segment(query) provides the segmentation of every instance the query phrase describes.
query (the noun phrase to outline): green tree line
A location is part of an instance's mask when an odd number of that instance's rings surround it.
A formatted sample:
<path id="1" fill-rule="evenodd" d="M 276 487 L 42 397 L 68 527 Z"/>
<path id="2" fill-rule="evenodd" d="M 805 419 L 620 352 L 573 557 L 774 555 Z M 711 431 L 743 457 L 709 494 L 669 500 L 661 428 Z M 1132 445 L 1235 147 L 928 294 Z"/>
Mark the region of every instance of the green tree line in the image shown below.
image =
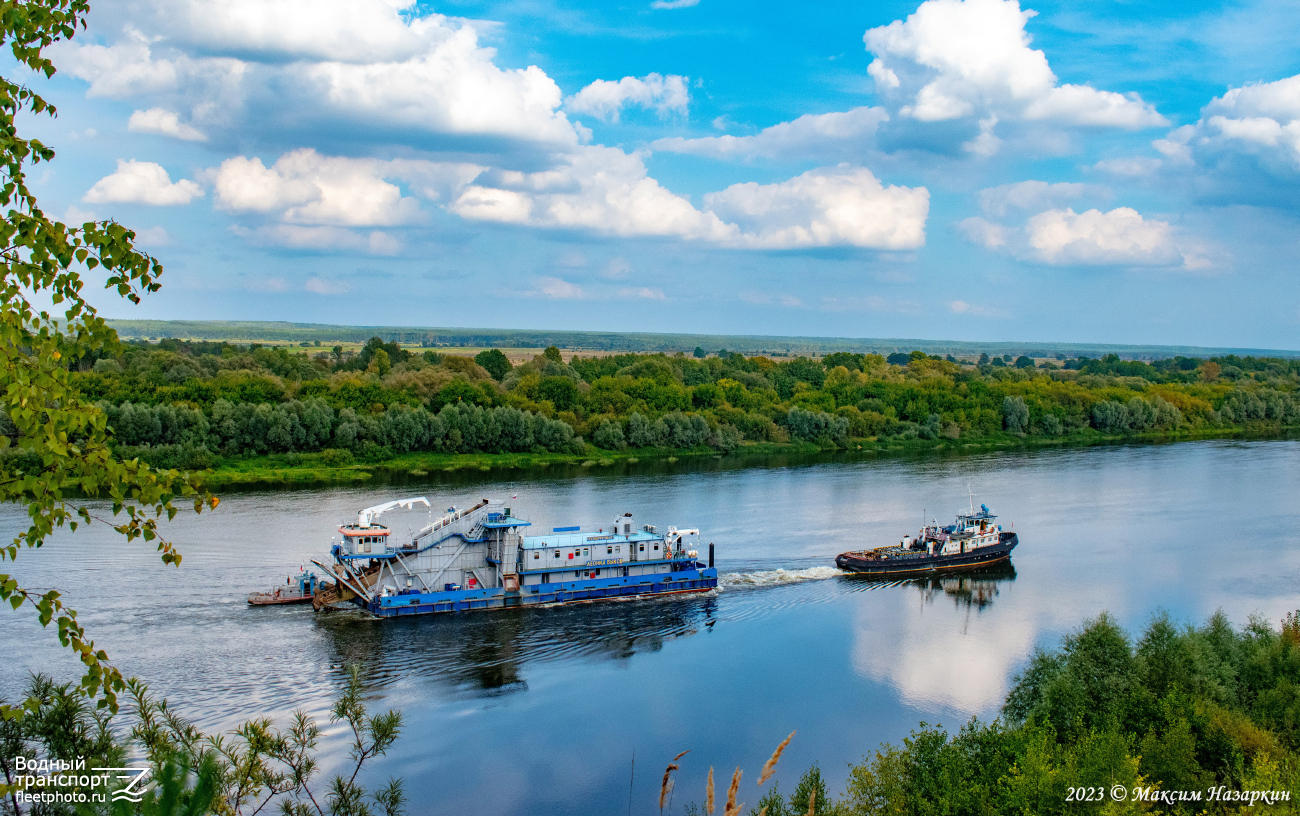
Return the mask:
<path id="1" fill-rule="evenodd" d="M 1263 429 L 1300 425 L 1300 361 L 1231 357 L 1203 360 L 1181 357 L 1149 363 L 1108 358 L 1049 361 L 987 359 L 973 365 L 916 352 L 889 356 L 840 352 L 819 359 L 629 354 L 564 359 L 554 347 L 517 366 L 496 349 L 471 357 L 408 349 L 374 338 L 357 353 L 335 347 L 318 351 L 171 340 L 131 343 L 69 362 L 71 383 L 106 414 L 119 446 L 165 467 L 205 467 L 225 456 L 330 450 L 338 457 L 372 459 L 413 451 L 472 452 L 583 451 L 589 443 L 601 449 L 713 447 L 728 452 L 747 442 L 807 441 L 840 448 L 861 440 L 956 440 L 1144 434 L 1256 426 Z M 12 425 L 0 415 L 0 433 L 12 434 Z"/>

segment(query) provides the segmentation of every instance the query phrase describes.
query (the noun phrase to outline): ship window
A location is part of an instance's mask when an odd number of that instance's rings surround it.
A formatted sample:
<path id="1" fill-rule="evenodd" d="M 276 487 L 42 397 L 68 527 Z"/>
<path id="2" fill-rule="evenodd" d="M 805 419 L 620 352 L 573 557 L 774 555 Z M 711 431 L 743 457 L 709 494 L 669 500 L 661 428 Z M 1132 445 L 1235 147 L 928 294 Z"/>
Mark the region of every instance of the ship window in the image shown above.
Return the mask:
<path id="1" fill-rule="evenodd" d="M 645 552 L 645 547 L 643 542 L 639 546 L 639 551 L 641 552 Z"/>
<path id="2" fill-rule="evenodd" d="M 554 551 L 554 557 L 559 559 L 561 554 L 559 550 L 555 550 L 557 551 Z"/>
<path id="3" fill-rule="evenodd" d="M 659 549 L 659 544 L 654 544 L 653 549 L 656 551 L 660 550 Z"/>
<path id="4" fill-rule="evenodd" d="M 608 555 L 612 555 L 614 551 L 614 550 L 613 546 L 607 546 L 607 553 Z"/>
<path id="5" fill-rule="evenodd" d="M 540 558 L 540 553 L 535 551 L 534 555 L 534 559 L 537 560 Z"/>
<path id="6" fill-rule="evenodd" d="M 582 577 L 583 571 L 581 570 L 576 570 L 575 573 L 575 577 Z"/>
<path id="7" fill-rule="evenodd" d="M 615 548 L 616 552 L 621 553 L 621 545 L 617 545 Z"/>

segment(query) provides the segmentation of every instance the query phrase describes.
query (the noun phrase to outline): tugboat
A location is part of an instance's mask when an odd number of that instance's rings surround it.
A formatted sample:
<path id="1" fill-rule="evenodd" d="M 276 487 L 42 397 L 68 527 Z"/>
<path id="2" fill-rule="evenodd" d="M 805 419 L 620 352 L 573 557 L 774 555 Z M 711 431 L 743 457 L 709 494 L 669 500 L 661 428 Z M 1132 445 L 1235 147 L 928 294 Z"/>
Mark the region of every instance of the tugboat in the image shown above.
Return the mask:
<path id="1" fill-rule="evenodd" d="M 889 578 L 908 577 L 981 568 L 1007 561 L 1018 542 L 1017 533 L 1003 531 L 1001 525 L 994 523 L 997 517 L 983 503 L 976 512 L 972 499 L 970 511 L 959 513 L 954 524 L 942 528 L 935 522 L 922 528 L 917 536 L 903 538 L 899 545 L 841 553 L 836 559 L 836 565 L 842 570 L 874 577 Z"/>
<path id="2" fill-rule="evenodd" d="M 584 532 L 581 527 L 559 527 L 544 535 L 525 536 L 520 532 L 532 524 L 515 516 L 502 502 L 485 499 L 466 509 L 450 508 L 407 540 L 392 540 L 392 530 L 377 521 L 379 515 L 396 507 L 429 506 L 427 498 L 413 497 L 362 509 L 354 522 L 341 525 L 330 551 L 332 563 L 314 559 L 314 563 L 335 581 L 323 584 L 312 601 L 317 610 L 353 605 L 379 617 L 558 604 L 708 591 L 717 587 L 717 571 L 713 564 L 713 544 L 709 545 L 708 564 L 698 560 L 698 530 L 670 527 L 662 532 L 652 525 L 637 525 L 630 512 L 616 518 L 611 526 Z"/>
<path id="3" fill-rule="evenodd" d="M 301 571 L 295 584 L 292 576 L 287 577 L 285 586 L 266 592 L 259 592 L 251 593 L 248 597 L 248 604 L 253 605 L 271 605 L 290 604 L 311 602 L 319 587 L 318 581 L 314 573 L 309 571 Z"/>

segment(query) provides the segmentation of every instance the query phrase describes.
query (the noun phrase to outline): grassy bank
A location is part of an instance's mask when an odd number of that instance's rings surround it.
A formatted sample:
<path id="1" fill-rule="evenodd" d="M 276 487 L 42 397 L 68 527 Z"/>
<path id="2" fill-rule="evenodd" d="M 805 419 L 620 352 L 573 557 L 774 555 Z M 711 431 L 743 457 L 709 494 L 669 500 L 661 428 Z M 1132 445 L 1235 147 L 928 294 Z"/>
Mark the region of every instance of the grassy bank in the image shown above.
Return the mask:
<path id="1" fill-rule="evenodd" d="M 588 445 L 584 453 L 513 453 L 491 454 L 407 453 L 378 461 L 340 463 L 331 452 L 230 457 L 222 459 L 206 478 L 206 484 L 213 490 L 249 488 L 302 487 L 409 481 L 437 473 L 513 472 L 520 476 L 544 474 L 550 468 L 602 468 L 618 465 L 710 458 L 726 460 L 742 467 L 749 464 L 760 466 L 780 458 L 835 454 L 845 457 L 937 453 L 972 453 L 991 450 L 1055 448 L 1142 443 L 1166 443 L 1213 439 L 1291 439 L 1298 429 L 1263 423 L 1257 426 L 1116 435 L 1088 433 L 1058 437 L 1001 435 L 975 440 L 873 438 L 853 439 L 847 447 L 822 447 L 810 442 L 776 443 L 745 443 L 726 456 L 707 446 L 685 449 L 655 448 L 604 450 Z"/>

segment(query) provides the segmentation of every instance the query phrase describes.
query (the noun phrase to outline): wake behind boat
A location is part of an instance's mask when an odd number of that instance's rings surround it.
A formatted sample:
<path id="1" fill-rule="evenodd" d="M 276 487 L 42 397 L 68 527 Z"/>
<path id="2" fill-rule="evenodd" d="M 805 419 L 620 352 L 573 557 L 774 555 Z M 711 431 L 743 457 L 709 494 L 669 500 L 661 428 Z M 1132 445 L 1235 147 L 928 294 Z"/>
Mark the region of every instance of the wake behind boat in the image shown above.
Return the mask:
<path id="1" fill-rule="evenodd" d="M 958 514 L 954 524 L 939 528 L 936 522 L 926 526 L 914 537 L 904 537 L 900 545 L 841 553 L 836 559 L 836 565 L 842 570 L 878 577 L 904 577 L 981 568 L 1007 561 L 1019 541 L 1016 533 L 1003 531 L 1001 525 L 995 524 L 996 517 L 985 504 L 976 512 L 972 502 L 972 510 Z"/>

